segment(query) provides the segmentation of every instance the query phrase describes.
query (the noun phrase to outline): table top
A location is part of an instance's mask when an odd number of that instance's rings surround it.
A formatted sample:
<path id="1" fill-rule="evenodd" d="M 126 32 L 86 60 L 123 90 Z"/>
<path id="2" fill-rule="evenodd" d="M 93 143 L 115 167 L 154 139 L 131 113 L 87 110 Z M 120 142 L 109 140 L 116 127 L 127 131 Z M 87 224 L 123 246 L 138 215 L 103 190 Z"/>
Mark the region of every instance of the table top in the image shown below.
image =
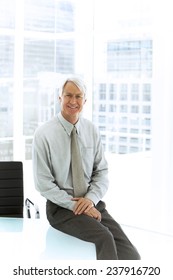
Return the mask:
<path id="1" fill-rule="evenodd" d="M 0 218 L 0 248 L 1 252 L 0 257 L 4 260 L 15 260 L 13 259 L 32 260 L 34 259 L 39 260 L 67 260 L 83 260 L 87 259 L 89 260 L 96 259 L 95 245 L 91 243 L 83 241 L 69 235 L 63 233 L 53 228 L 49 225 L 48 221 L 44 219 L 10 218 Z"/>

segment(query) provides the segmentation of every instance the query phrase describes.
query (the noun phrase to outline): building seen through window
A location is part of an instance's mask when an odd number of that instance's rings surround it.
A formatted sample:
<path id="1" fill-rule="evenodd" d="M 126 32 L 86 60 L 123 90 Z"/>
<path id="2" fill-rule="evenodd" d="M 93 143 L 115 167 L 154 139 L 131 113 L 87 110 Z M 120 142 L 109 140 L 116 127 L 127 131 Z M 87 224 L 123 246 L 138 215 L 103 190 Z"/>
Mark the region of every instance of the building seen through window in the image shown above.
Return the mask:
<path id="1" fill-rule="evenodd" d="M 151 150 L 152 140 L 152 97 L 153 45 L 152 34 L 150 30 L 151 22 L 150 14 L 142 13 L 140 19 L 138 13 L 134 13 L 132 18 L 125 17 L 122 8 L 119 18 L 114 17 L 114 25 L 108 21 L 103 25 L 101 18 L 101 13 L 98 7 L 98 1 L 83 1 L 83 5 L 78 1 L 68 0 L 64 1 L 60 0 L 26 0 L 22 1 L 22 7 L 19 0 L 10 0 L 6 1 L 0 0 L 1 11 L 0 24 L 0 117 L 1 124 L 0 131 L 0 159 L 15 159 L 15 149 L 18 139 L 22 140 L 22 145 L 19 150 L 23 159 L 31 159 L 32 138 L 36 127 L 56 114 L 58 110 L 57 102 L 59 77 L 70 74 L 80 74 L 89 84 L 90 91 L 87 95 L 92 102 L 92 112 L 90 117 L 100 130 L 105 151 L 120 154 L 146 151 Z M 118 25 L 118 36 L 115 31 Z M 111 6 L 107 9 L 111 12 Z M 105 15 L 109 18 L 109 14 Z"/>

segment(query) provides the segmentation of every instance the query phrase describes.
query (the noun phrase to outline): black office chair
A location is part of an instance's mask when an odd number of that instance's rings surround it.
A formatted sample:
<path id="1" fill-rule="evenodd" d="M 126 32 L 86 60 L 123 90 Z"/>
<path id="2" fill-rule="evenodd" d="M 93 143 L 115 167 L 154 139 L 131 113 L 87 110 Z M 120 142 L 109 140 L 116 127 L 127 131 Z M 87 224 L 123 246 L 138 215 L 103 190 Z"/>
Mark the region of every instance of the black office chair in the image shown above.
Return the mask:
<path id="1" fill-rule="evenodd" d="M 8 217 L 23 218 L 24 214 L 23 207 L 24 209 L 24 200 L 23 179 L 23 163 L 19 161 L 0 161 L 0 217 Z M 35 210 L 35 218 L 39 218 L 40 216 L 38 207 L 30 200 L 27 197 L 25 200 L 26 214 L 28 218 L 31 218 L 30 207 L 30 205 L 34 206 Z"/>

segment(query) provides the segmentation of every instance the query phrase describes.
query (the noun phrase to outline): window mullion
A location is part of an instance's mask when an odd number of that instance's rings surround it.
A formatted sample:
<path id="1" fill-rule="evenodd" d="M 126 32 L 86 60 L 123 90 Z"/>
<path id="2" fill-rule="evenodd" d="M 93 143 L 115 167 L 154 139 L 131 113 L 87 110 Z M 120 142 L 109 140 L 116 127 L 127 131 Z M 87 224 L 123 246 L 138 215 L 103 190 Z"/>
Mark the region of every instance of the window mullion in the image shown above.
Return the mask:
<path id="1" fill-rule="evenodd" d="M 23 160 L 24 158 L 24 150 L 25 146 L 23 134 L 23 45 L 24 35 L 23 37 L 24 23 L 24 1 L 16 0 L 15 21 L 15 35 L 14 39 L 15 43 L 14 54 L 14 83 L 13 106 L 13 128 L 14 130 L 13 135 L 14 139 L 13 146 L 13 158 L 16 160 Z"/>

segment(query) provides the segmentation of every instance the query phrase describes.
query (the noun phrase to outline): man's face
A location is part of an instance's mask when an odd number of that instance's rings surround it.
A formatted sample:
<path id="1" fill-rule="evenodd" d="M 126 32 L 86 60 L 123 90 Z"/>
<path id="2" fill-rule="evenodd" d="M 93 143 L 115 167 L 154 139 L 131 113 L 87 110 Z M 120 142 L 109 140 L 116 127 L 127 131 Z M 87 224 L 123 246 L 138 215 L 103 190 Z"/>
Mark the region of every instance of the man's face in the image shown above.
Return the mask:
<path id="1" fill-rule="evenodd" d="M 84 95 L 76 85 L 72 82 L 67 82 L 63 90 L 62 96 L 59 97 L 61 104 L 61 112 L 64 118 L 68 121 L 74 124 L 78 121 L 79 115 L 83 108 L 84 103 L 85 105 L 86 100 Z"/>

